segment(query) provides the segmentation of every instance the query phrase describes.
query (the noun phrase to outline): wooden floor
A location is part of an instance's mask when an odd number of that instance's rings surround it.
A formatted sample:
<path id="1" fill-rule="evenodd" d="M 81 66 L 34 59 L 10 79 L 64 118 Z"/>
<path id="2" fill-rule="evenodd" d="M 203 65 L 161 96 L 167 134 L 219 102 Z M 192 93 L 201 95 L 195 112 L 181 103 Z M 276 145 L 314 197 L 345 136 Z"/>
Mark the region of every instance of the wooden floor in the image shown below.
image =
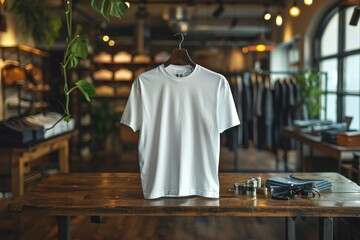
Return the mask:
<path id="1" fill-rule="evenodd" d="M 268 240 L 273 239 L 285 239 L 285 222 L 284 218 L 249 218 L 227 217 L 137 217 L 110 217 L 105 219 L 105 224 L 97 224 L 91 223 L 89 217 L 73 217 L 71 228 L 72 239 L 157 239 L 248 239 L 264 239 Z M 259 151 L 252 148 L 247 150 L 241 149 L 237 152 L 237 162 L 234 163 L 234 154 L 226 149 L 221 149 L 220 167 L 220 171 L 253 171 L 257 172 L 266 171 L 278 171 L 284 169 L 283 165 L 276 166 L 273 154 L 266 151 Z M 24 228 L 22 232 L 16 233 L 6 229 L 2 230 L 0 225 L 0 239 L 12 240 L 19 239 L 23 240 L 38 239 L 56 239 L 57 235 L 57 229 L 55 219 L 47 217 L 31 217 L 27 216 L 23 218 L 23 224 Z M 74 162 L 71 166 L 71 171 L 125 172 L 128 171 L 138 171 L 138 165 L 135 161 L 120 162 L 115 158 L 104 155 L 92 162 L 83 163 L 79 162 Z M 318 239 L 317 231 L 318 227 L 316 219 L 300 219 L 297 223 L 297 228 L 304 230 L 296 232 L 298 239 Z M 293 159 L 290 164 L 294 166 L 297 165 Z M 3 217 L 7 214 L 2 214 Z"/>

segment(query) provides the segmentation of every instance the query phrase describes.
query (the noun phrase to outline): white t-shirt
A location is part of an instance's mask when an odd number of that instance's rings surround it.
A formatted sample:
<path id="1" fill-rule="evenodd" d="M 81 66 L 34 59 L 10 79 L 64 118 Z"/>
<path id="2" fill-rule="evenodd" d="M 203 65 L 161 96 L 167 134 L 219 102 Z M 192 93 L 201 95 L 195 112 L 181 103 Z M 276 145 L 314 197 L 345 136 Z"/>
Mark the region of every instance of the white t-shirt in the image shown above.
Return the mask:
<path id="1" fill-rule="evenodd" d="M 142 186 L 144 197 L 148 199 L 163 197 L 178 197 L 196 195 L 212 198 L 219 198 L 219 190 L 218 171 L 220 148 L 220 133 L 240 123 L 228 82 L 223 76 L 199 65 L 194 68 L 187 66 L 170 65 L 165 68 L 163 64 L 139 75 L 134 82 L 122 118 L 120 122 L 130 127 L 135 131 L 140 130 L 139 149 L 139 156 Z"/>

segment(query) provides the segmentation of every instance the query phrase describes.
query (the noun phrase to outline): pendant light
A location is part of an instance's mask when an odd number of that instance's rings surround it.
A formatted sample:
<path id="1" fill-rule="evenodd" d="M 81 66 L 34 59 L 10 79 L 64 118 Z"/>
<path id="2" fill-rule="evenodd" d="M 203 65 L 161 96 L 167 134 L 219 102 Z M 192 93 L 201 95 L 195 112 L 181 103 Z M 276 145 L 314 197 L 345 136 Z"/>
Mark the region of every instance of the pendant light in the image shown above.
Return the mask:
<path id="1" fill-rule="evenodd" d="M 265 5 L 265 11 L 263 16 L 264 20 L 269 21 L 270 20 L 272 16 L 268 9 L 268 5 Z"/>
<path id="2" fill-rule="evenodd" d="M 298 6 L 297 5 L 297 1 L 295 0 L 293 3 L 292 7 L 289 9 L 289 12 L 290 16 L 294 17 L 298 17 L 299 16 L 301 12 Z"/>
<path id="3" fill-rule="evenodd" d="M 275 46 L 275 45 L 272 41 L 267 39 L 265 32 L 264 32 L 262 33 L 261 33 L 258 39 L 242 49 L 243 52 L 245 53 L 250 51 L 251 52 L 255 52 L 253 51 L 260 52 L 271 51 Z"/>
<path id="4" fill-rule="evenodd" d="M 304 0 L 304 4 L 310 6 L 308 5 L 312 5 L 313 1 L 314 0 Z"/>
<path id="5" fill-rule="evenodd" d="M 281 14 L 279 10 L 276 17 L 276 20 L 275 21 L 277 26 L 282 26 L 283 22 L 283 19 Z"/>

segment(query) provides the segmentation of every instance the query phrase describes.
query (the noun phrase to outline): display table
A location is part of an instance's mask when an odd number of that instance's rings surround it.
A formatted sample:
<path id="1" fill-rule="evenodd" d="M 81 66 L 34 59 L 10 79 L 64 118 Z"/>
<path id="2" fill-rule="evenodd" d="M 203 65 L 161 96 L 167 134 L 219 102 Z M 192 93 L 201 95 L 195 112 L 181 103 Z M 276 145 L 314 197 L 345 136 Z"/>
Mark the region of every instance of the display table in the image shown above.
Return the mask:
<path id="1" fill-rule="evenodd" d="M 58 217 L 58 239 L 70 239 L 70 216 L 117 216 L 132 215 L 155 216 L 228 216 L 251 217 L 287 217 L 287 239 L 295 239 L 295 217 L 316 217 L 320 219 L 320 235 L 322 239 L 333 239 L 333 217 L 360 217 L 360 187 L 348 179 L 337 173 L 298 173 L 294 175 L 303 178 L 330 179 L 333 183 L 332 191 L 324 192 L 320 197 L 285 200 L 276 200 L 267 195 L 258 195 L 254 197 L 243 195 L 234 195 L 233 191 L 229 191 L 235 182 L 243 182 L 251 176 L 260 176 L 264 180 L 270 177 L 279 176 L 287 177 L 288 173 L 219 173 L 220 185 L 220 199 L 213 199 L 198 197 L 162 198 L 151 200 L 144 200 L 142 193 L 139 174 L 135 173 L 73 173 L 69 174 L 57 174 L 50 177 L 36 186 L 33 190 L 14 200 L 7 206 L 10 213 Z"/>
<path id="2" fill-rule="evenodd" d="M 69 141 L 71 137 L 75 135 L 78 131 L 72 131 L 32 144 L 10 148 L 11 147 L 0 148 L 0 174 L 5 174 L 3 175 L 11 174 L 11 186 L 12 196 L 15 198 L 24 194 L 24 177 L 26 172 L 30 171 L 29 167 L 33 162 L 38 161 L 39 158 L 53 152 L 58 151 L 59 171 L 63 173 L 69 172 Z M 13 227 L 15 230 L 20 229 L 20 221 L 18 218 L 14 218 L 13 223 Z"/>
<path id="3" fill-rule="evenodd" d="M 321 141 L 321 137 L 312 135 L 310 133 L 306 133 L 295 130 L 293 127 L 285 127 L 282 132 L 284 136 L 290 139 L 295 139 L 300 145 L 300 151 L 301 171 L 305 171 L 305 165 L 303 153 L 303 146 L 304 144 L 309 146 L 311 150 L 311 155 L 313 150 L 318 151 L 325 155 L 334 159 L 338 160 L 337 167 L 338 165 L 338 172 L 340 172 L 343 161 L 352 161 L 354 152 L 360 152 L 360 147 L 345 147 L 328 143 Z M 288 169 L 287 158 L 287 153 L 288 149 L 284 148 L 284 154 L 285 168 Z"/>

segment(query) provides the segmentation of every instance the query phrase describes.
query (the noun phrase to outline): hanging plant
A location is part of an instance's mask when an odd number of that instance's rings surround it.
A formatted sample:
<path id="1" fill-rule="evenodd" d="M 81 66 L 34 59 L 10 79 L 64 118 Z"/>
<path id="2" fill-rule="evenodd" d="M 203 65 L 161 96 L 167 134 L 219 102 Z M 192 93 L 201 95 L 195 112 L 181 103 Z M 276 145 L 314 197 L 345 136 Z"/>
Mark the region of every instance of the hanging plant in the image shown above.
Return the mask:
<path id="1" fill-rule="evenodd" d="M 64 92 L 66 97 L 65 108 L 64 120 L 69 122 L 71 115 L 69 110 L 70 98 L 70 94 L 73 90 L 78 89 L 84 96 L 87 101 L 89 101 L 96 95 L 95 86 L 85 80 L 80 80 L 75 83 L 75 86 L 69 87 L 69 83 L 67 78 L 69 69 L 76 68 L 80 60 L 88 58 L 89 37 L 84 34 L 73 34 L 72 24 L 73 2 L 70 0 L 66 0 L 65 5 L 65 11 L 67 32 L 67 36 L 66 43 L 67 47 L 65 51 L 63 61 L 61 64 L 62 72 L 64 79 Z M 109 16 L 113 16 L 121 19 L 130 5 L 122 0 L 92 0 L 91 5 L 95 10 L 99 12 L 109 21 Z"/>
<path id="2" fill-rule="evenodd" d="M 52 45 L 59 36 L 62 23 L 60 16 L 57 15 L 56 12 L 44 8 L 38 0 L 15 0 L 10 10 L 15 14 L 16 18 L 16 23 L 18 28 L 23 35 L 27 38 L 31 37 L 35 43 L 39 44 Z"/>

